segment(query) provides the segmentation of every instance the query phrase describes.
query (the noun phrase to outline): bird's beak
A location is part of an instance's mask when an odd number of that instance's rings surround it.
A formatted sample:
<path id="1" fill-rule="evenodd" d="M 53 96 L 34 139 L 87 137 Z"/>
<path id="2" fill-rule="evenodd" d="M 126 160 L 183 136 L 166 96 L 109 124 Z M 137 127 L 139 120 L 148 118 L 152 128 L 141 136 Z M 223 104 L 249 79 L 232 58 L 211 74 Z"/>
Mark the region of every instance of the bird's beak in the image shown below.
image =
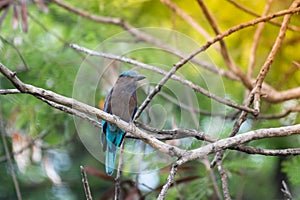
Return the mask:
<path id="1" fill-rule="evenodd" d="M 139 75 L 134 78 L 136 79 L 134 80 L 139 81 L 143 79 L 146 78 L 146 77 L 142 75 Z"/>

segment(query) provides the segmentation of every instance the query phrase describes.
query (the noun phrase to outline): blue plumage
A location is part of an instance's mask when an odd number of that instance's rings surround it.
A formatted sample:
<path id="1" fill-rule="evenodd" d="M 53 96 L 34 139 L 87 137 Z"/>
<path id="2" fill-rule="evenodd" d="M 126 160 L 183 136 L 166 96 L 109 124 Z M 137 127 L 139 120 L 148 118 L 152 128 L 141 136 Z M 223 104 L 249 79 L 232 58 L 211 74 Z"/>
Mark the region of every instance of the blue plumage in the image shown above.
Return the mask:
<path id="1" fill-rule="evenodd" d="M 119 77 L 114 86 L 106 98 L 104 106 L 104 111 L 111 114 L 118 116 L 123 120 L 127 122 L 130 122 L 134 116 L 137 108 L 137 98 L 136 93 L 137 81 L 141 80 L 145 78 L 145 76 L 139 75 L 139 73 L 135 71 L 126 71 L 121 73 Z M 121 144 L 125 136 L 126 132 L 114 125 L 110 124 L 103 120 L 102 121 L 102 130 L 101 139 L 103 147 L 103 151 L 106 151 L 106 172 L 108 175 L 112 175 L 115 167 L 116 150 Z"/>

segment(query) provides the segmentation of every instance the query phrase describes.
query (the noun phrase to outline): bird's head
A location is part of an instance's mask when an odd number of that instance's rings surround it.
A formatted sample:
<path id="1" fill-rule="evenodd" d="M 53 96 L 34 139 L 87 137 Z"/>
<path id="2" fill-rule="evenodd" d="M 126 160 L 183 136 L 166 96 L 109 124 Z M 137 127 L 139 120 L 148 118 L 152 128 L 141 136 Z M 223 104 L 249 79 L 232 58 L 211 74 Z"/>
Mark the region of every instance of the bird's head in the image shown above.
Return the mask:
<path id="1" fill-rule="evenodd" d="M 131 70 L 133 71 L 126 71 L 121 73 L 119 77 L 120 78 L 128 78 L 135 81 L 139 81 L 147 77 L 144 77 L 146 76 L 140 75 L 137 71 Z"/>

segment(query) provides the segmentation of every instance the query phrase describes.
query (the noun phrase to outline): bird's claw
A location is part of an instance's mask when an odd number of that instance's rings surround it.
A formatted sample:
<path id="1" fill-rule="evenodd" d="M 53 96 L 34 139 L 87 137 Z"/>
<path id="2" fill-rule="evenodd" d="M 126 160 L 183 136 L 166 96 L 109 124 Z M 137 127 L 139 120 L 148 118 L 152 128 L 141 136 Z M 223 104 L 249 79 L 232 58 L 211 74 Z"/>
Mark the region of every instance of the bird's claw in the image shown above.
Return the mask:
<path id="1" fill-rule="evenodd" d="M 131 121 L 129 122 L 130 130 L 132 130 L 131 133 L 134 132 L 136 132 L 136 128 L 135 124 Z"/>
<path id="2" fill-rule="evenodd" d="M 115 123 L 120 120 L 120 117 L 115 115 L 111 115 L 113 116 L 113 119 Z"/>

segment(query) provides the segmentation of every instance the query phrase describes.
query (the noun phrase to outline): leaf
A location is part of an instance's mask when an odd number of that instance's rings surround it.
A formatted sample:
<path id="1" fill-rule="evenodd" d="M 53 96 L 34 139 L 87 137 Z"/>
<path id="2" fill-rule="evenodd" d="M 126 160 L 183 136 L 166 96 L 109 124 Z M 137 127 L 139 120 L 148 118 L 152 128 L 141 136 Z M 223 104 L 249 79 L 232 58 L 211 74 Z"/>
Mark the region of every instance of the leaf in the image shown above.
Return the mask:
<path id="1" fill-rule="evenodd" d="M 283 162 L 282 165 L 283 166 L 282 171 L 287 174 L 288 177 L 290 182 L 294 185 L 299 187 L 300 185 L 300 156 L 296 156 L 298 157 L 292 157 L 292 158 L 288 160 Z"/>

